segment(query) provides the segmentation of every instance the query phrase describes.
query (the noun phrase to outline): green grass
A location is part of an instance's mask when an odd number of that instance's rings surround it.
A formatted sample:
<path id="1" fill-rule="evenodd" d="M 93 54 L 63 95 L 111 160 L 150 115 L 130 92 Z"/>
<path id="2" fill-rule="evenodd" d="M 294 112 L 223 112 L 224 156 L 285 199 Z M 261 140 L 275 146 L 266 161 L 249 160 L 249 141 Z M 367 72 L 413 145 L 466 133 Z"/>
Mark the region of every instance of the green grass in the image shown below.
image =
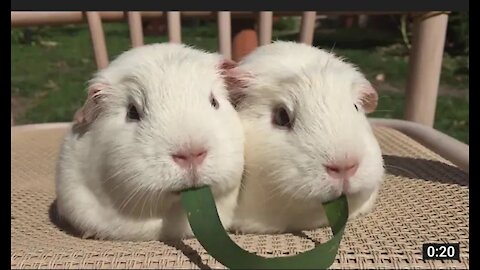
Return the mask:
<path id="1" fill-rule="evenodd" d="M 328 29 L 318 30 L 315 34 L 313 44 L 321 48 L 331 51 L 336 54 L 347 58 L 347 61 L 351 62 L 359 66 L 369 79 L 374 80 L 375 76 L 380 73 L 384 74 L 389 83 L 400 87 L 404 86 L 408 71 L 408 58 L 409 52 L 407 48 L 403 45 L 400 32 L 384 32 L 373 29 L 367 29 L 352 28 L 350 29 Z M 468 56 L 460 56 L 452 57 L 445 53 L 443 61 L 441 79 L 441 84 L 449 88 L 456 89 L 464 89 L 468 88 L 469 80 L 469 75 L 467 66 Z M 280 33 L 274 33 L 274 39 L 287 40 L 296 40 L 298 35 L 294 34 L 283 35 Z"/>
<path id="2" fill-rule="evenodd" d="M 437 108 L 434 126 L 437 129 L 459 140 L 468 144 L 469 142 L 469 108 L 468 99 L 448 96 L 438 96 Z M 368 116 L 375 117 L 403 119 L 403 111 L 405 99 L 403 94 L 397 93 L 380 92 L 379 99 L 379 105 L 376 111 Z"/>
<path id="3" fill-rule="evenodd" d="M 12 31 L 11 66 L 12 70 L 11 83 L 12 102 L 14 106 L 15 119 L 18 124 L 62 121 L 69 121 L 78 107 L 83 103 L 85 96 L 85 83 L 96 70 L 90 42 L 88 29 L 84 26 L 49 27 L 36 29 L 24 36 L 19 28 Z M 408 52 L 401 43 L 400 33 L 383 33 L 371 30 L 350 29 L 348 30 L 324 31 L 316 34 L 314 44 L 327 49 L 332 49 L 338 55 L 344 56 L 351 62 L 356 64 L 373 83 L 377 74 L 383 74 L 386 80 L 378 85 L 380 100 L 378 110 L 371 116 L 391 118 L 403 118 L 404 92 L 408 67 Z M 451 57 L 445 54 L 442 70 L 441 84 L 442 94 L 438 100 L 435 127 L 440 130 L 468 144 L 469 116 L 467 56 Z M 210 51 L 217 51 L 217 40 L 216 27 L 213 23 L 200 26 L 183 28 L 183 42 Z M 128 30 L 125 23 L 110 23 L 104 25 L 110 60 L 130 47 Z M 145 36 L 145 43 L 163 42 L 167 40 L 167 36 Z M 274 31 L 274 39 L 296 39 L 296 35 L 284 34 L 280 31 Z M 49 43 L 54 41 L 56 45 Z"/>
<path id="4" fill-rule="evenodd" d="M 28 109 L 15 119 L 18 124 L 27 123 L 69 121 L 74 113 L 83 103 L 85 96 L 85 83 L 95 71 L 95 65 L 90 42 L 88 29 L 83 26 L 69 26 L 65 27 L 52 27 L 41 31 L 41 36 L 33 43 L 22 44 L 12 38 L 11 61 L 12 74 L 11 79 L 11 90 L 12 96 L 28 100 Z M 122 52 L 130 48 L 129 34 L 125 24 L 121 23 L 104 24 L 110 60 L 114 58 Z M 205 27 L 200 27 L 199 35 L 192 34 L 193 29 L 184 29 L 184 42 L 211 51 L 217 50 L 217 38 L 205 31 Z M 164 36 L 156 37 L 146 36 L 145 43 L 164 42 L 168 39 Z M 42 45 L 46 41 L 53 41 L 58 44 L 53 47 Z"/>

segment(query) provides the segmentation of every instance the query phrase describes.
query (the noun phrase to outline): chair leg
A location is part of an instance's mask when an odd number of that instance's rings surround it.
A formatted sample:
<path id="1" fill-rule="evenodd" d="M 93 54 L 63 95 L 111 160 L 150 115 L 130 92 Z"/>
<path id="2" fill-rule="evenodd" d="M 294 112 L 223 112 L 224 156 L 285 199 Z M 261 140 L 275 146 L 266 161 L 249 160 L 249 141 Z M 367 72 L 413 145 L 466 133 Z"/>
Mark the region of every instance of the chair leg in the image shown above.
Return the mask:
<path id="1" fill-rule="evenodd" d="M 426 13 L 416 18 L 413 36 L 413 42 L 411 50 L 408 82 L 406 92 L 405 115 L 405 119 L 432 127 L 434 122 L 438 91 L 444 48 L 448 17 L 447 13 Z"/>

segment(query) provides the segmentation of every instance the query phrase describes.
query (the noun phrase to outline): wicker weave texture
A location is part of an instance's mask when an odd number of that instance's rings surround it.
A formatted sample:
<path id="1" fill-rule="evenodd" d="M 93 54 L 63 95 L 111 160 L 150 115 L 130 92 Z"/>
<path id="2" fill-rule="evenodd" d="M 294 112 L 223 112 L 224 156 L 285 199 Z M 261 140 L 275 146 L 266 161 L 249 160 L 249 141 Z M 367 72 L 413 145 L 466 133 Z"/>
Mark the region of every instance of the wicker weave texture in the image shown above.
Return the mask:
<path id="1" fill-rule="evenodd" d="M 346 269 L 381 268 L 385 269 L 400 268 L 458 268 L 465 269 L 469 267 L 469 202 L 468 175 L 444 159 L 397 131 L 385 128 L 376 128 L 375 133 L 381 145 L 387 168 L 387 174 L 375 210 L 368 215 L 348 223 L 336 260 L 332 267 Z M 56 158 L 65 129 L 52 129 L 28 131 L 16 131 L 12 128 L 11 177 L 12 184 L 11 211 L 11 268 L 137 268 L 225 268 L 208 255 L 195 239 L 172 243 L 165 243 L 157 241 L 137 243 L 133 242 L 88 240 L 69 235 L 56 225 L 52 205 L 55 199 L 54 177 Z M 324 242 L 329 239 L 330 233 L 326 228 L 300 234 L 264 235 L 230 235 L 238 244 L 248 250 L 264 256 L 277 256 L 292 255 L 313 248 L 316 242 Z M 460 242 L 461 261 L 422 261 L 422 244 L 429 242 Z"/>

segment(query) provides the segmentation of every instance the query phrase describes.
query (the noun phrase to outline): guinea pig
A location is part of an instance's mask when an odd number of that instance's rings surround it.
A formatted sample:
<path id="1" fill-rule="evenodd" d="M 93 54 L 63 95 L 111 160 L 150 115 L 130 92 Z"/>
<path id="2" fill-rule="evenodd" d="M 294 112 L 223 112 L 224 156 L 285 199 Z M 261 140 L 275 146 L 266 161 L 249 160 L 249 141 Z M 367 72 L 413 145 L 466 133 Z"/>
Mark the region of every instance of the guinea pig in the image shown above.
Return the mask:
<path id="1" fill-rule="evenodd" d="M 56 186 L 58 216 L 84 237 L 91 237 L 99 239 L 139 241 L 177 239 L 192 237 L 192 232 L 185 214 L 181 206 L 180 193 L 184 189 L 206 185 L 211 187 L 221 221 L 225 227 L 229 227 L 237 200 L 244 164 L 244 135 L 240 118 L 230 102 L 224 74 L 236 65 L 215 53 L 209 53 L 186 46 L 166 43 L 141 46 L 122 53 L 104 69 L 97 72 L 88 83 L 88 94 L 85 104 L 75 115 L 72 127 L 63 141 L 57 165 Z"/>
<path id="2" fill-rule="evenodd" d="M 349 205 L 349 219 L 370 212 L 374 206 L 378 191 L 383 180 L 384 168 L 381 150 L 366 116 L 376 108 L 378 99 L 377 92 L 357 68 L 328 52 L 305 44 L 279 41 L 258 48 L 239 62 L 237 67 L 231 70 L 232 74 L 241 74 L 234 80 L 228 80 L 232 85 L 234 101 L 245 131 L 245 171 L 238 204 L 231 229 L 246 233 L 276 233 L 312 229 L 328 225 L 322 204 L 345 194 Z"/>

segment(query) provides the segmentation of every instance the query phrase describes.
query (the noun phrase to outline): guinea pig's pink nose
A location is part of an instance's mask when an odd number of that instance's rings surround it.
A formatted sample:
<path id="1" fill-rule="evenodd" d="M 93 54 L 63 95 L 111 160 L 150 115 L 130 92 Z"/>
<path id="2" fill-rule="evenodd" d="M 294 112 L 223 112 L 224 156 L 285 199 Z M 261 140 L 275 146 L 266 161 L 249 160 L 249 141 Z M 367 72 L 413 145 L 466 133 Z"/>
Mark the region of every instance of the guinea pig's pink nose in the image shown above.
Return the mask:
<path id="1" fill-rule="evenodd" d="M 180 151 L 172 155 L 173 160 L 181 167 L 183 168 L 187 168 L 191 166 L 198 166 L 202 164 L 207 155 L 207 150 L 203 148 L 196 148 L 194 149 L 189 149 L 185 151 Z"/>
<path id="2" fill-rule="evenodd" d="M 359 165 L 358 161 L 352 160 L 345 160 L 345 161 L 330 163 L 332 164 L 325 165 L 327 172 L 330 176 L 334 178 L 343 180 L 347 180 L 355 174 L 358 169 Z"/>

